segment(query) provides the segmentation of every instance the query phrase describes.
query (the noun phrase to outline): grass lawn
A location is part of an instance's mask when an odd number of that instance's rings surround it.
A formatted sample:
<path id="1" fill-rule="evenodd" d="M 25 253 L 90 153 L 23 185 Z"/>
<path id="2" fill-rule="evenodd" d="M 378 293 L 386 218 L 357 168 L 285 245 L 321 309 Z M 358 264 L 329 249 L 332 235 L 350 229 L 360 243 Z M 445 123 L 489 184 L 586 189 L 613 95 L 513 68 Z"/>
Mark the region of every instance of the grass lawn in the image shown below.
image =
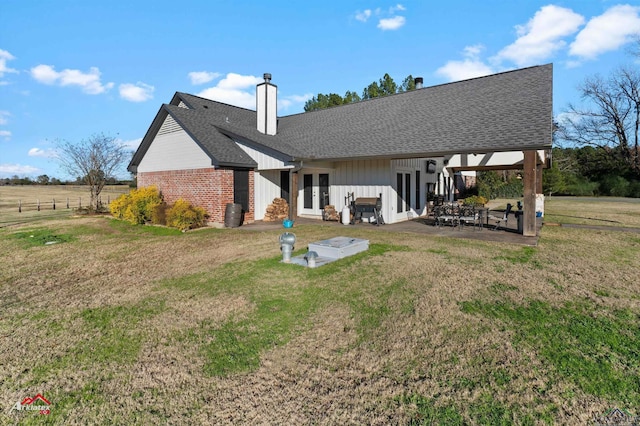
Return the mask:
<path id="1" fill-rule="evenodd" d="M 279 262 L 278 231 L 256 232 L 239 229 L 206 229 L 182 233 L 161 227 L 135 227 L 104 217 L 51 218 L 0 228 L 0 424 L 369 424 L 482 425 L 587 424 L 615 407 L 640 416 L 640 233 L 544 226 L 537 248 L 454 238 L 384 232 L 372 228 L 340 227 L 340 235 L 369 239 L 371 250 L 312 270 Z M 591 203 L 589 217 L 615 220 L 628 227 L 640 227 L 640 204 L 611 201 L 619 206 Z M 337 227 L 295 226 L 297 253 L 304 252 L 308 243 L 336 236 Z M 585 210 L 575 200 L 550 199 L 545 217 L 560 222 Z M 49 415 L 10 409 L 19 401 L 41 393 L 51 403 Z"/>

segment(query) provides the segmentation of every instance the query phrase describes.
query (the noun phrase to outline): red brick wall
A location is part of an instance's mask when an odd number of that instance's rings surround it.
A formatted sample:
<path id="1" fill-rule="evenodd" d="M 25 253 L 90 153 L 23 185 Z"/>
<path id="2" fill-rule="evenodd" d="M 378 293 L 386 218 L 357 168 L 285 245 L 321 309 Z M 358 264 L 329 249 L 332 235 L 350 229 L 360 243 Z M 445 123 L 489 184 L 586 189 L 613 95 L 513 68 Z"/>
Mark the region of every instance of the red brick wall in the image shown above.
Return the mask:
<path id="1" fill-rule="evenodd" d="M 218 224 L 223 224 L 226 207 L 227 203 L 234 203 L 233 184 L 233 170 L 208 168 L 200 169 L 176 170 L 154 172 L 140 172 L 137 176 L 137 184 L 139 188 L 156 184 L 166 203 L 171 204 L 181 197 L 196 206 L 204 208 L 210 216 L 208 221 Z M 254 221 L 254 175 L 252 170 L 249 174 L 249 211 L 245 212 L 244 223 L 250 223 Z"/>

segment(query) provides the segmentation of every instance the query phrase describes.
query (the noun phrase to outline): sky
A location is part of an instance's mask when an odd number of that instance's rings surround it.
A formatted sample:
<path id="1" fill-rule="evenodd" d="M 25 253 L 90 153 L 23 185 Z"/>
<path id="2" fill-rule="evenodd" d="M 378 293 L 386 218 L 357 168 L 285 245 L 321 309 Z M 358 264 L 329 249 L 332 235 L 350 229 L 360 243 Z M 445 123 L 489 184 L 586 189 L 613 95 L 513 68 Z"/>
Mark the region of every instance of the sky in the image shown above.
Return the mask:
<path id="1" fill-rule="evenodd" d="M 514 0 L 306 1 L 136 0 L 87 1 L 1 0 L 0 5 L 0 177 L 43 175 L 69 180 L 56 161 L 56 142 L 77 142 L 100 133 L 112 137 L 132 151 L 136 149 L 162 104 L 170 101 L 176 90 L 255 110 L 255 86 L 267 72 L 272 74 L 272 83 L 278 86 L 278 116 L 302 113 L 305 101 L 319 93 L 358 92 L 387 73 L 399 84 L 407 76 L 423 77 L 425 87 L 546 63 L 554 63 L 554 115 L 563 114 L 569 103 L 580 104 L 579 84 L 596 73 L 605 76 L 621 65 L 640 66 L 637 58 L 630 54 L 640 35 L 640 3 L 609 0 L 568 0 L 556 1 Z"/>

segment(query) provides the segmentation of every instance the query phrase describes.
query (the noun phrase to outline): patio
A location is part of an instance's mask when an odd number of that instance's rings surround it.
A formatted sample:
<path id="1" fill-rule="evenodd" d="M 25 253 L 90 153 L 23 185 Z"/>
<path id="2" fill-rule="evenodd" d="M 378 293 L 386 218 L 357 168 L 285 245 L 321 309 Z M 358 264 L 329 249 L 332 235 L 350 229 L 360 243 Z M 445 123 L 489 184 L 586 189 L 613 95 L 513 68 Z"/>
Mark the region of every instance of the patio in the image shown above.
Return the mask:
<path id="1" fill-rule="evenodd" d="M 321 226 L 329 228 L 365 228 L 382 232 L 412 233 L 436 236 L 499 242 L 532 246 L 537 246 L 538 236 L 532 237 L 517 233 L 517 224 L 515 216 L 511 214 L 507 223 L 497 230 L 493 230 L 494 224 L 478 229 L 472 226 L 454 227 L 448 226 L 438 227 L 434 225 L 434 219 L 430 217 L 420 217 L 403 222 L 378 226 L 368 223 L 360 223 L 353 225 L 344 225 L 336 221 L 322 221 L 315 219 L 302 218 L 298 217 L 291 232 L 295 232 L 296 226 L 308 225 Z M 250 224 L 245 224 L 236 229 L 243 231 L 259 231 L 284 230 L 281 221 L 271 222 L 257 221 Z M 536 218 L 536 225 L 538 229 L 537 236 L 542 225 L 542 218 Z"/>

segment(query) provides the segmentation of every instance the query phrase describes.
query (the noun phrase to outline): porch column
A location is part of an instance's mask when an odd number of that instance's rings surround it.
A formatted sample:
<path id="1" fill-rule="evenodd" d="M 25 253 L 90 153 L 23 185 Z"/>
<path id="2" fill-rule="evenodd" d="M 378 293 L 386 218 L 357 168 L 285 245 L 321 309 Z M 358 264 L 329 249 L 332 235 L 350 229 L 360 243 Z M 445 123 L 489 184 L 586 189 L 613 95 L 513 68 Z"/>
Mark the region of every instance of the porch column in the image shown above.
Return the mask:
<path id="1" fill-rule="evenodd" d="M 536 225 L 535 206 L 536 198 L 537 176 L 537 151 L 524 151 L 524 179 L 523 222 L 523 236 L 536 236 Z"/>

